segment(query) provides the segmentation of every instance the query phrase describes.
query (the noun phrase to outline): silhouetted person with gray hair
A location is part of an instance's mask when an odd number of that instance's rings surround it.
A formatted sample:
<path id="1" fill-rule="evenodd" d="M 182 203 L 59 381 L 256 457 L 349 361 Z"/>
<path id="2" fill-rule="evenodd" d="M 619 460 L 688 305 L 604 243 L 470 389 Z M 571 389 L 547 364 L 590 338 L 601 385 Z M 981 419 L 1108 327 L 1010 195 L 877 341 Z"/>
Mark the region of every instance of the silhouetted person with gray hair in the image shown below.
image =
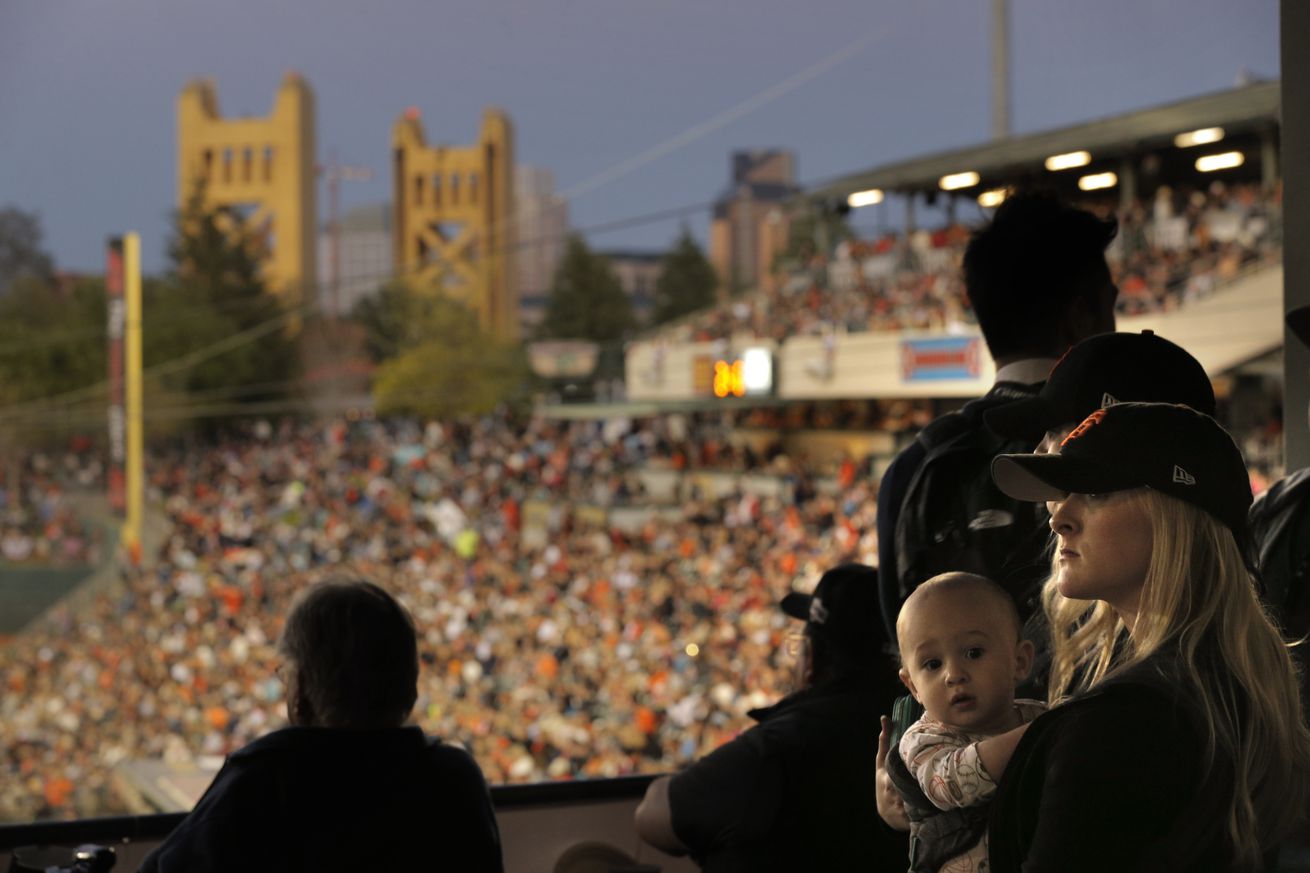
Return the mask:
<path id="1" fill-rule="evenodd" d="M 366 581 L 344 580 L 321 583 L 305 590 L 295 600 L 278 646 L 286 685 L 289 726 L 258 739 L 231 755 L 190 815 L 143 863 L 142 873 L 214 871 L 316 871 L 413 870 L 503 871 L 499 835 L 483 774 L 467 752 L 426 737 L 418 727 L 406 724 L 416 700 L 419 663 L 415 628 L 409 613 L 382 588 Z"/>

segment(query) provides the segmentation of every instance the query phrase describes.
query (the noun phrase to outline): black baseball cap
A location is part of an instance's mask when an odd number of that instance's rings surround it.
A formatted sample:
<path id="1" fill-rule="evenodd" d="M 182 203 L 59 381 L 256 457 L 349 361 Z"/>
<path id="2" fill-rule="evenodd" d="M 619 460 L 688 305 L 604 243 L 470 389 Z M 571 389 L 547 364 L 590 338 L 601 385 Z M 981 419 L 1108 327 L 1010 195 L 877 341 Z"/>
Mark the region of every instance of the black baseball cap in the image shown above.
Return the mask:
<path id="1" fill-rule="evenodd" d="M 1057 363 L 1037 395 L 993 407 L 983 414 L 987 427 L 998 435 L 1037 443 L 1047 431 L 1081 420 L 1096 410 L 1121 402 L 1179 403 L 1211 416 L 1216 412 L 1213 385 L 1201 364 L 1181 347 L 1147 330 L 1140 333 L 1110 333 L 1095 335 L 1071 347 Z"/>
<path id="2" fill-rule="evenodd" d="M 879 623 L 881 619 L 877 570 L 864 564 L 850 563 L 829 570 L 822 575 L 811 595 L 793 591 L 781 599 L 780 606 L 787 615 L 807 622 L 807 629 L 812 636 L 825 638 L 838 651 L 849 657 L 863 657 L 880 653 Z"/>
<path id="3" fill-rule="evenodd" d="M 1246 543 L 1246 519 L 1252 500 L 1250 480 L 1242 455 L 1231 437 L 1213 418 L 1183 405 L 1152 403 L 1118 403 L 1093 412 L 1067 436 L 1058 454 L 1004 454 L 992 459 L 992 475 L 1000 490 L 1015 499 L 1035 501 L 1059 500 L 1071 493 L 1096 494 L 1147 487 L 1198 506 L 1232 529 L 1239 543 Z"/>

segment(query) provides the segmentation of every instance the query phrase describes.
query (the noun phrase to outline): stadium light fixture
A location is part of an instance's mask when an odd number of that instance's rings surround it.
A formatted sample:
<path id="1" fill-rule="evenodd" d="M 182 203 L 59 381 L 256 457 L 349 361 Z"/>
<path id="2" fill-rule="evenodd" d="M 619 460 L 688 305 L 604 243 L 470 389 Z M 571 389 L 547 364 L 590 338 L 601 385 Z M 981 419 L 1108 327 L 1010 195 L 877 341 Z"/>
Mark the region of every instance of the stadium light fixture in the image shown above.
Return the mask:
<path id="1" fill-rule="evenodd" d="M 1084 191 L 1091 191 L 1114 187 L 1117 183 L 1117 175 L 1112 172 L 1105 172 L 1103 173 L 1086 175 L 1080 178 L 1078 182 L 1079 188 Z"/>
<path id="2" fill-rule="evenodd" d="M 1178 134 L 1173 141 L 1178 148 L 1188 148 L 1200 145 L 1211 144 L 1221 141 L 1226 136 L 1222 127 L 1211 127 L 1191 131 Z"/>
<path id="3" fill-rule="evenodd" d="M 848 206 L 853 209 L 877 204 L 882 202 L 884 198 L 884 192 L 880 189 L 870 189 L 864 191 L 854 192 L 849 195 L 847 199 Z"/>
<path id="4" fill-rule="evenodd" d="M 986 208 L 993 208 L 998 206 L 1006 200 L 1007 192 L 1005 189 L 993 189 L 982 193 L 978 196 L 977 201 L 980 206 Z"/>
<path id="5" fill-rule="evenodd" d="M 1045 161 L 1045 166 L 1048 171 L 1058 171 L 1085 166 L 1091 161 L 1090 152 L 1083 150 L 1050 156 Z"/>
<path id="6" fill-rule="evenodd" d="M 949 191 L 975 186 L 980 182 L 980 175 L 976 172 L 968 171 L 945 175 L 939 181 L 939 185 L 942 190 Z"/>
<path id="7" fill-rule="evenodd" d="M 1197 159 L 1195 163 L 1196 169 L 1200 172 L 1210 172 L 1238 167 L 1242 165 L 1245 159 L 1243 153 L 1235 151 L 1204 156 Z"/>

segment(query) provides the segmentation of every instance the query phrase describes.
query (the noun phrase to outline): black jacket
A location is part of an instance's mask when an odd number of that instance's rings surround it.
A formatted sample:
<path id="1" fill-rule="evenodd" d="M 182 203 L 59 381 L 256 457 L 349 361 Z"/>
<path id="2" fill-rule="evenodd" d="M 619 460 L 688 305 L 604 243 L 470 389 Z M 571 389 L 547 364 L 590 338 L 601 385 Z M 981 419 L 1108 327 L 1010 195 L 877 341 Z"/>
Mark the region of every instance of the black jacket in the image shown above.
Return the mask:
<path id="1" fill-rule="evenodd" d="M 1026 732 L 1006 769 L 992 807 L 989 852 L 993 873 L 1122 873 L 1168 871 L 1172 873 L 1217 873 L 1235 870 L 1226 843 L 1227 816 L 1234 786 L 1232 761 L 1208 761 L 1200 715 L 1186 695 L 1178 674 L 1165 657 L 1154 657 L 1037 718 Z"/>
<path id="2" fill-rule="evenodd" d="M 418 727 L 371 731 L 292 727 L 266 735 L 232 754 L 191 813 L 144 862 L 141 873 L 203 873 L 216 871 L 297 871 L 442 870 L 502 873 L 499 833 L 482 773 L 468 753 L 426 738 Z"/>
<path id="3" fill-rule="evenodd" d="M 668 789 L 673 829 L 706 873 L 820 870 L 901 873 L 907 868 L 908 846 L 906 835 L 896 833 L 881 822 L 876 813 L 875 767 L 881 698 L 887 693 L 868 684 L 842 683 L 792 694 L 772 707 L 751 712 L 760 723 L 672 778 Z"/>

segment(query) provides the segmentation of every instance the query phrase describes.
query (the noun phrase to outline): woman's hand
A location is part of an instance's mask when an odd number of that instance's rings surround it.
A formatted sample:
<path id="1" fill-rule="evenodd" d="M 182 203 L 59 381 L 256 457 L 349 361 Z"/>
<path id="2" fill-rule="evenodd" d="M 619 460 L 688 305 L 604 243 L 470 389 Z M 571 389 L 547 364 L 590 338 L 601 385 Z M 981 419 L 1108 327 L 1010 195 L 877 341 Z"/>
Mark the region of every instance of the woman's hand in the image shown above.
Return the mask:
<path id="1" fill-rule="evenodd" d="M 876 799 L 879 816 L 891 827 L 900 831 L 909 831 L 910 822 L 906 813 L 904 803 L 886 770 L 886 761 L 890 745 L 891 719 L 884 715 L 881 719 L 881 724 L 876 761 Z"/>

